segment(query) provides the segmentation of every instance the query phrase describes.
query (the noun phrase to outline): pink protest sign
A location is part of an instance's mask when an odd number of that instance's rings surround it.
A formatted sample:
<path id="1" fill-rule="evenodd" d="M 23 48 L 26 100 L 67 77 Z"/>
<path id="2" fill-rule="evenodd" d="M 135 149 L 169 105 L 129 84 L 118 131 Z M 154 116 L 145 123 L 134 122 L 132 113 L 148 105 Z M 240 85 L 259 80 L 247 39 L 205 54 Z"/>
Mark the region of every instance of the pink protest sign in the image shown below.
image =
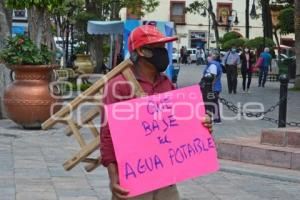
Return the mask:
<path id="1" fill-rule="evenodd" d="M 215 172 L 219 169 L 215 144 L 208 130 L 203 126 L 202 121 L 205 114 L 205 110 L 200 90 L 198 85 L 159 94 L 117 103 L 106 106 L 107 117 L 115 150 L 118 166 L 120 181 L 120 185 L 130 191 L 129 196 L 135 196 L 183 181 L 192 178 L 209 174 Z"/>

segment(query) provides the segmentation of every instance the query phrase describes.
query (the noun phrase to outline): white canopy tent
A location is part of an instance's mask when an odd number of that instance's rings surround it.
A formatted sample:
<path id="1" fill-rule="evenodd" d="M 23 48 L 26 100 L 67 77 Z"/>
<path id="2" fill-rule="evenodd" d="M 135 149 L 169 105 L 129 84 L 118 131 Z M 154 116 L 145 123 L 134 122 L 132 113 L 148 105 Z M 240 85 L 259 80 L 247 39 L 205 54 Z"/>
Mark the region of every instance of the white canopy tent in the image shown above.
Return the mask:
<path id="1" fill-rule="evenodd" d="M 124 22 L 120 21 L 88 21 L 87 28 L 87 32 L 92 35 L 110 35 L 110 57 L 109 68 L 111 69 L 113 66 L 114 45 L 114 42 L 118 34 L 123 34 L 124 32 Z"/>

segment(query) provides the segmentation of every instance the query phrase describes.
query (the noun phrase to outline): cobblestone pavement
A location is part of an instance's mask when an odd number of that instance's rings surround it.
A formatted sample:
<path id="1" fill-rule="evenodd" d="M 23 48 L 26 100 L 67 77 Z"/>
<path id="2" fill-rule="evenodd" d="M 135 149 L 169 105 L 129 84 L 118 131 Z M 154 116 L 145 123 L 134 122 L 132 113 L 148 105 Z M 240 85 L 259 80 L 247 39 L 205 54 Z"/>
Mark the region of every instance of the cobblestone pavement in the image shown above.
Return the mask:
<path id="1" fill-rule="evenodd" d="M 65 137 L 63 125 L 58 125 L 52 129 L 47 131 L 30 131 L 21 129 L 9 120 L 0 120 L 0 200 L 110 200 L 110 195 L 108 185 L 108 179 L 104 168 L 100 167 L 91 173 L 84 172 L 82 165 L 75 167 L 72 171 L 65 172 L 61 164 L 79 149 L 73 138 Z M 300 184 L 300 172 L 288 170 L 230 162 L 226 161 L 221 161 L 221 169 L 218 173 L 177 184 L 183 200 L 199 200 L 204 199 L 215 200 L 230 200 L 234 199 L 239 200 L 269 200 L 274 199 L 291 200 L 295 200 L 299 199 Z M 240 120 L 242 121 L 224 121 L 222 124 L 215 127 L 215 134 L 217 138 L 253 135 L 258 134 L 262 127 L 277 127 L 269 122 Z M 240 101 L 244 102 L 258 99 L 262 101 L 266 104 L 271 105 L 278 100 L 278 84 L 268 84 L 264 91 L 262 88 L 253 88 L 252 93 L 245 95 L 238 94 L 235 96 L 230 97 L 224 92 L 223 96 L 235 102 Z M 200 67 L 192 66 L 181 69 L 179 76 L 179 86 L 185 86 L 197 83 L 200 79 L 202 73 Z M 288 115 L 293 121 L 299 121 L 299 93 L 291 92 L 290 97 Z M 274 112 L 274 117 L 278 114 Z"/>
<path id="2" fill-rule="evenodd" d="M 61 127 L 57 127 L 48 131 L 25 131 L 17 128 L 14 124 L 7 120 L 1 120 L 0 137 L 0 199 L 5 200 L 109 200 L 110 196 L 108 186 L 108 179 L 104 168 L 100 167 L 91 173 L 84 172 L 83 166 L 79 166 L 68 172 L 64 171 L 62 163 L 74 153 L 78 147 L 72 138 L 69 138 L 64 135 Z M 273 168 L 221 161 L 222 168 L 220 172 L 206 177 L 202 177 L 182 183 L 178 184 L 179 191 L 183 200 L 199 200 L 203 199 L 230 200 L 234 199 L 241 200 L 265 200 L 270 199 L 295 200 L 299 199 L 300 183 L 300 172 Z M 262 175 L 255 174 L 258 169 Z M 263 174 L 268 174 L 267 178 Z"/>

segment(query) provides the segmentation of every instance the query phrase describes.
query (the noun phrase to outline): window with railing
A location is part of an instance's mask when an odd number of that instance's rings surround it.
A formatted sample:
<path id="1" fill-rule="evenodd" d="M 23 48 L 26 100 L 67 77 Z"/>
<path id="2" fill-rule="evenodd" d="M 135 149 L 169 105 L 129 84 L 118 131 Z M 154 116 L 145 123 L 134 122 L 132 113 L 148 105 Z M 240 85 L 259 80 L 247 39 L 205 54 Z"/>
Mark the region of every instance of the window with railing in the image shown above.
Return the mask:
<path id="1" fill-rule="evenodd" d="M 26 20 L 27 18 L 27 10 L 25 9 L 21 10 L 13 10 L 13 19 L 22 19 Z"/>
<path id="2" fill-rule="evenodd" d="M 185 24 L 185 1 L 171 1 L 170 8 L 170 21 L 172 21 L 176 24 Z"/>

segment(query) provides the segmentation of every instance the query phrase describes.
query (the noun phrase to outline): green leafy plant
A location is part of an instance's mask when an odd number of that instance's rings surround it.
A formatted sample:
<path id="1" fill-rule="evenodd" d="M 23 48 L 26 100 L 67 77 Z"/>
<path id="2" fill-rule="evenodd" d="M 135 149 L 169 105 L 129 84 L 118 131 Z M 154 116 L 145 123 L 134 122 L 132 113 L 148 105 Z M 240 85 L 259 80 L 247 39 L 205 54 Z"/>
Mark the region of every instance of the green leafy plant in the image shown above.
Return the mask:
<path id="1" fill-rule="evenodd" d="M 274 41 L 271 39 L 270 38 L 256 37 L 256 38 L 249 40 L 245 43 L 245 46 L 249 47 L 253 49 L 258 49 L 262 50 L 264 47 L 265 46 L 271 48 L 273 48 L 275 45 Z"/>
<path id="2" fill-rule="evenodd" d="M 9 38 L 6 42 L 4 48 L 0 53 L 0 60 L 5 63 L 9 65 L 38 65 L 49 64 L 51 60 L 52 54 L 52 52 L 48 50 L 47 46 L 43 45 L 42 45 L 40 49 L 37 46 L 34 42 L 27 37 L 26 36 L 18 35 L 19 36 Z"/>
<path id="3" fill-rule="evenodd" d="M 74 54 L 86 54 L 87 50 L 88 52 L 88 48 L 87 44 L 82 42 L 83 43 L 79 43 L 79 45 L 74 47 Z"/>
<path id="4" fill-rule="evenodd" d="M 235 39 L 242 38 L 242 35 L 239 33 L 234 31 L 230 31 L 232 32 L 229 32 L 225 34 L 224 35 L 221 42 L 224 43 L 230 40 Z"/>
<path id="5" fill-rule="evenodd" d="M 234 46 L 239 47 L 244 47 L 247 40 L 242 38 L 235 38 L 237 39 L 232 39 L 227 41 L 222 45 L 222 49 L 227 50 L 228 50 Z"/>
<path id="6" fill-rule="evenodd" d="M 79 85 L 75 83 L 74 83 L 70 85 L 68 83 L 66 86 L 66 91 L 84 91 L 88 89 L 92 84 L 88 83 L 83 83 Z"/>
<path id="7" fill-rule="evenodd" d="M 295 9 L 293 7 L 289 7 L 289 8 L 284 9 L 280 11 L 280 13 L 278 17 L 280 30 L 281 34 L 287 35 L 286 34 L 294 33 L 295 31 L 295 21 L 293 19 L 295 18 L 294 11 L 295 13 Z"/>

